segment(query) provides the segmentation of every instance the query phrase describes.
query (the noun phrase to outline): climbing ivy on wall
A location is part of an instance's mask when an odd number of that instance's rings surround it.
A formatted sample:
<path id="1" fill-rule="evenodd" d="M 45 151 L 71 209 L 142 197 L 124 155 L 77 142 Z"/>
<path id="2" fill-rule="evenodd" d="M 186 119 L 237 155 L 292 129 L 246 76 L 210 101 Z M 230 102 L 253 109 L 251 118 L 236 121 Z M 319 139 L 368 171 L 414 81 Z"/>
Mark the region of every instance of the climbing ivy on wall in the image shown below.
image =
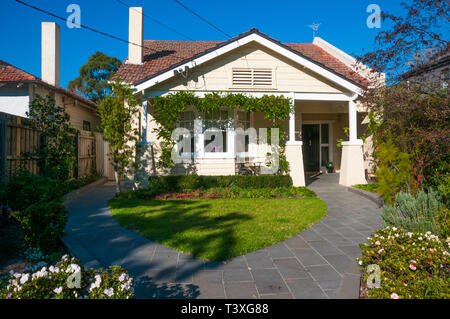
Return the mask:
<path id="1" fill-rule="evenodd" d="M 152 102 L 154 120 L 160 124 L 155 130 L 159 139 L 162 140 L 160 144 L 162 152 L 158 163 L 158 167 L 163 168 L 170 168 L 173 164 L 171 157 L 172 150 L 176 143 L 172 138 L 172 131 L 177 128 L 180 118 L 181 112 L 186 110 L 189 106 L 193 106 L 199 112 L 208 114 L 223 107 L 236 108 L 248 112 L 260 112 L 264 113 L 264 119 L 272 120 L 273 126 L 280 128 L 280 133 L 285 131 L 274 121 L 286 119 L 289 115 L 291 110 L 291 99 L 283 96 L 265 95 L 261 97 L 251 97 L 245 94 L 240 93 L 238 94 L 214 92 L 205 94 L 203 98 L 196 97 L 193 92 L 184 91 L 168 94 L 169 95 L 155 97 Z M 286 171 L 288 168 L 285 163 L 280 163 L 280 167 Z M 285 155 L 280 153 L 280 159 L 285 161 Z M 280 149 L 284 152 L 284 146 Z"/>

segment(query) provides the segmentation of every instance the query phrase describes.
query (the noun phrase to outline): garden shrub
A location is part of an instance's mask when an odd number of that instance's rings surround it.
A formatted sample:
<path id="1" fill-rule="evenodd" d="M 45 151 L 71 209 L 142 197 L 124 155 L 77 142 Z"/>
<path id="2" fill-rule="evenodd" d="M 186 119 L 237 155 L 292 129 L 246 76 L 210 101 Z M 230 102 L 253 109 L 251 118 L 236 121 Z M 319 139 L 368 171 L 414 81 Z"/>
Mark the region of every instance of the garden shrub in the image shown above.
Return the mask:
<path id="1" fill-rule="evenodd" d="M 439 231 L 442 237 L 447 238 L 445 237 L 450 237 L 450 213 L 449 209 L 445 208 L 439 213 L 437 220 Z"/>
<path id="2" fill-rule="evenodd" d="M 271 188 L 290 186 L 292 186 L 292 178 L 288 175 L 268 175 L 250 176 L 240 175 L 218 176 L 200 176 L 194 174 L 190 175 L 178 175 L 156 176 L 152 176 L 149 178 L 148 185 L 149 190 L 154 190 L 159 193 L 174 191 L 184 191 L 200 189 L 207 189 L 215 187 L 225 188 L 230 187 L 236 187 L 248 189 Z"/>
<path id="3" fill-rule="evenodd" d="M 369 238 L 367 244 L 361 244 L 362 256 L 358 261 L 364 273 L 363 279 L 366 283 L 370 274 L 365 271 L 369 265 L 379 265 L 381 272 L 381 287 L 368 289 L 368 298 L 380 299 L 397 298 L 405 299 L 420 298 L 450 298 L 450 268 L 448 247 L 450 246 L 450 238 L 442 239 L 430 233 L 405 233 L 402 229 L 394 227 L 388 227 L 379 230 Z"/>
<path id="4" fill-rule="evenodd" d="M 394 205 L 385 205 L 382 209 L 382 215 L 385 225 L 400 227 L 408 231 L 419 232 L 417 231 L 424 232 L 428 231 L 438 235 L 439 229 L 437 218 L 443 207 L 438 194 L 431 190 L 428 193 L 422 190 L 415 195 L 401 192 L 396 195 Z"/>
<path id="5" fill-rule="evenodd" d="M 59 246 L 59 239 L 63 236 L 65 227 L 67 222 L 67 211 L 61 203 L 57 202 L 38 202 L 21 211 L 16 212 L 14 215 L 20 222 L 24 233 L 24 238 L 27 244 L 35 248 L 39 248 L 45 251 L 51 251 Z"/>
<path id="6" fill-rule="evenodd" d="M 86 269 L 80 266 L 80 260 L 64 255 L 59 262 L 48 267 L 46 263 L 38 263 L 32 268 L 27 269 L 22 273 L 17 273 L 11 272 L 6 288 L 1 293 L 8 299 L 127 299 L 133 296 L 132 279 L 129 277 L 128 272 L 119 266 L 112 266 L 108 269 Z M 80 280 L 78 286 L 76 280 L 78 272 Z"/>
<path id="7" fill-rule="evenodd" d="M 21 171 L 12 177 L 10 181 L 8 182 L 6 190 L 6 199 L 9 205 L 14 211 L 26 209 L 29 206 L 40 201 L 51 201 L 56 199 L 62 195 L 64 191 L 59 187 L 57 181 L 55 180 L 37 175 L 33 175 L 25 171 Z"/>
<path id="8" fill-rule="evenodd" d="M 401 191 L 408 192 L 415 191 L 412 178 L 413 174 L 412 170 L 412 166 L 409 153 L 402 152 L 390 141 L 385 144 L 380 144 L 377 151 L 378 161 L 378 168 L 376 172 L 376 178 L 378 185 L 377 192 L 384 198 L 387 203 L 391 204 L 396 194 Z"/>

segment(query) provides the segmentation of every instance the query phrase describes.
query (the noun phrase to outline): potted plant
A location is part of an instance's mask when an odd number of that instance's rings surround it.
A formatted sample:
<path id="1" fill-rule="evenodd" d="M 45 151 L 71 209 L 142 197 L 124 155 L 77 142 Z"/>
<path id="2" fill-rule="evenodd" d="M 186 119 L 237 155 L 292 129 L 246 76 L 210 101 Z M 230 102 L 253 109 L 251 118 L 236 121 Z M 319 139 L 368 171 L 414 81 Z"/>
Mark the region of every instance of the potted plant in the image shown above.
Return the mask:
<path id="1" fill-rule="evenodd" d="M 325 166 L 327 169 L 328 173 L 333 173 L 334 167 L 333 163 L 331 162 L 327 162 Z"/>

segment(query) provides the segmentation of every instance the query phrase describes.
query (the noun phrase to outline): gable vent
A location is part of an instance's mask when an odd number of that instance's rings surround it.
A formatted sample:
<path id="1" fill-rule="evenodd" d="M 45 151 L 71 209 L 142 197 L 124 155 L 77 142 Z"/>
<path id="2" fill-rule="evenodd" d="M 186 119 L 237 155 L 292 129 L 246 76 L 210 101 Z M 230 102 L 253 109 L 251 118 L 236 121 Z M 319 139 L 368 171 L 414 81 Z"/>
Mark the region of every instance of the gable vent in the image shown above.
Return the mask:
<path id="1" fill-rule="evenodd" d="M 273 69 L 232 69 L 232 87 L 273 87 Z"/>

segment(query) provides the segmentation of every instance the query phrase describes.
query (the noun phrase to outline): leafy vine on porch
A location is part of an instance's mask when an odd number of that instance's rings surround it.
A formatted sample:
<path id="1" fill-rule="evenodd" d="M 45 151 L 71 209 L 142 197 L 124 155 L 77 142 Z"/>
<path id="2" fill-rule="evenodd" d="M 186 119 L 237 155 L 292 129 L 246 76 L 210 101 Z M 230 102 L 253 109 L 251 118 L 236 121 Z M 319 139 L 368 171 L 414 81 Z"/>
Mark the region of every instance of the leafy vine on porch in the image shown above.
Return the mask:
<path id="1" fill-rule="evenodd" d="M 284 154 L 285 149 L 284 144 L 284 127 L 275 121 L 283 120 L 287 118 L 291 111 L 291 99 L 283 96 L 265 95 L 261 97 L 252 97 L 242 93 L 237 94 L 214 92 L 205 94 L 203 98 L 196 97 L 193 92 L 185 91 L 167 94 L 169 95 L 155 97 L 152 102 L 155 121 L 160 124 L 154 130 L 161 142 L 161 155 L 157 164 L 159 168 L 170 168 L 173 164 L 171 156 L 172 150 L 176 143 L 172 137 L 172 132 L 176 129 L 180 119 L 181 112 L 185 111 L 189 106 L 193 106 L 197 111 L 208 114 L 215 110 L 225 106 L 229 108 L 237 108 L 246 112 L 260 112 L 264 113 L 264 118 L 272 121 L 272 127 L 279 127 L 280 137 L 280 146 L 279 151 L 280 167 L 282 171 L 289 172 L 289 167 Z"/>

